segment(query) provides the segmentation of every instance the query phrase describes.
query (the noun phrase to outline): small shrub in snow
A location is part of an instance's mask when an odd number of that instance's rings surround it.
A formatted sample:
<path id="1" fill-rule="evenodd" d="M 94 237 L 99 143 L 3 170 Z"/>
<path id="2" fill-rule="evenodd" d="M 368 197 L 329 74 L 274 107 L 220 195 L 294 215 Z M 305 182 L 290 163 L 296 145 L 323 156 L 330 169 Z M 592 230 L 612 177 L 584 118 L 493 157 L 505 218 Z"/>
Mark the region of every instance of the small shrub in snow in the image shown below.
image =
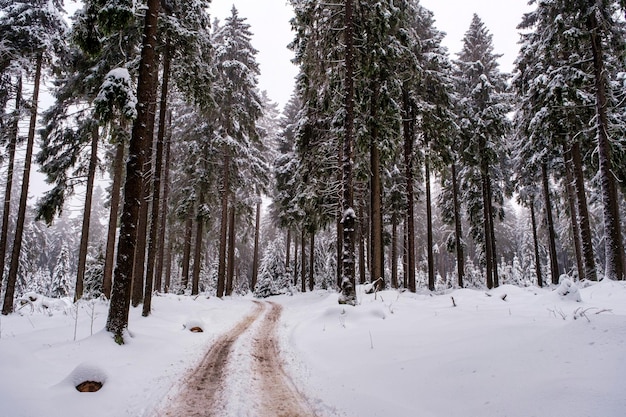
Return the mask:
<path id="1" fill-rule="evenodd" d="M 559 282 L 559 286 L 556 290 L 559 295 L 564 298 L 578 302 L 582 301 L 581 295 L 579 290 L 575 283 L 566 275 L 561 275 Z"/>

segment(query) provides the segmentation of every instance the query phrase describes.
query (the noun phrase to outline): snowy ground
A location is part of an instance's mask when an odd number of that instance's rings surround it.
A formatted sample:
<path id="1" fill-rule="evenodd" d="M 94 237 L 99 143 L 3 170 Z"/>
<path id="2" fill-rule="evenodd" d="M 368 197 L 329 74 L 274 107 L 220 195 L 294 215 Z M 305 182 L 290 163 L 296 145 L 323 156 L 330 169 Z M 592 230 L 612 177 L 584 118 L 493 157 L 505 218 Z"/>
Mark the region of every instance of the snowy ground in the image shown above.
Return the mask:
<path id="1" fill-rule="evenodd" d="M 476 417 L 623 417 L 626 413 L 626 396 L 622 393 L 626 378 L 626 282 L 605 282 L 580 289 L 581 303 L 550 289 L 503 287 L 491 291 L 459 290 L 444 294 L 383 292 L 375 296 L 359 293 L 359 307 L 338 306 L 336 294 L 324 292 L 271 298 L 284 306 L 278 330 L 287 372 L 319 416 L 372 417 L 376 416 L 411 417 Z M 164 403 L 179 391 L 183 375 L 198 364 L 209 345 L 255 308 L 251 298 L 212 299 L 171 296 L 153 298 L 153 316 L 143 319 L 140 309 L 131 310 L 129 343 L 123 347 L 115 345 L 103 329 L 107 307 L 102 303 L 80 305 L 76 321 L 76 307 L 59 303 L 46 309 L 37 304 L 24 306 L 19 313 L 0 318 L 0 417 L 157 416 Z M 241 392 L 250 384 L 249 365 L 240 351 L 252 336 L 242 335 L 231 356 L 237 359 L 228 368 L 234 378 L 225 392 Z M 244 405 L 239 398 L 232 398 L 225 415 L 258 417 L 257 404 Z M 73 386 L 86 378 L 105 382 L 98 393 L 79 393 Z M 190 333 L 189 327 L 202 325 L 204 333 Z"/>

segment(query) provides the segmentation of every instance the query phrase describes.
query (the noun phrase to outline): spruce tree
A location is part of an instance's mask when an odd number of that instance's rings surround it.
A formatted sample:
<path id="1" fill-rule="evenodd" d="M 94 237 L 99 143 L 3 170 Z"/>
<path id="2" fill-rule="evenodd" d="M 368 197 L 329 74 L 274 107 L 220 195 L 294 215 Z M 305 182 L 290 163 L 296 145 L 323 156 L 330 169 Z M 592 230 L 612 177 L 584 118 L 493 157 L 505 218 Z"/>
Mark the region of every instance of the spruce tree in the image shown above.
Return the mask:
<path id="1" fill-rule="evenodd" d="M 486 282 L 488 289 L 498 285 L 494 224 L 496 217 L 501 217 L 504 213 L 496 206 L 503 203 L 503 193 L 502 182 L 505 174 L 501 171 L 500 161 L 505 161 L 503 141 L 510 128 L 510 122 L 507 116 L 510 110 L 510 99 L 506 93 L 506 76 L 499 71 L 497 60 L 499 56 L 493 52 L 492 36 L 478 16 L 474 15 L 469 29 L 463 39 L 463 47 L 456 62 L 458 69 L 457 75 L 460 116 L 459 124 L 460 130 L 463 168 L 461 174 L 461 186 L 470 221 L 470 233 L 481 249 L 482 253 L 481 261 L 486 268 Z"/>

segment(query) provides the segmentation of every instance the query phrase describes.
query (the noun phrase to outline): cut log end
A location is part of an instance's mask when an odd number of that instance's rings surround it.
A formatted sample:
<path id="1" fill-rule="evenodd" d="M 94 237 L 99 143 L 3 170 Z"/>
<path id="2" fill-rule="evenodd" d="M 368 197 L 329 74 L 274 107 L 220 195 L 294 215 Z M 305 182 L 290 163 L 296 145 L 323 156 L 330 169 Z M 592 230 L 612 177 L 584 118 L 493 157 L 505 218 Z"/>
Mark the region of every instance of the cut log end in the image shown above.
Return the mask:
<path id="1" fill-rule="evenodd" d="M 96 381 L 84 381 L 76 386 L 76 389 L 80 392 L 95 392 L 99 391 L 102 387 L 104 385 L 100 382 Z"/>

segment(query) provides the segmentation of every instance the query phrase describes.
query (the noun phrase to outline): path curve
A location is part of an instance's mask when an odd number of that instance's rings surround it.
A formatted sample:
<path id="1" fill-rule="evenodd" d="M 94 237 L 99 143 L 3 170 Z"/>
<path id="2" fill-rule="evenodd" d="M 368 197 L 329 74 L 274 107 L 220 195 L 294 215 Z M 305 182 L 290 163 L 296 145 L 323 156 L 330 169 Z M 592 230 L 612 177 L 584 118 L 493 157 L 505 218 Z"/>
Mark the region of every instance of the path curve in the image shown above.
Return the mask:
<path id="1" fill-rule="evenodd" d="M 245 316 L 234 328 L 218 338 L 209 349 L 198 366 L 184 377 L 180 385 L 184 387 L 156 416 L 161 417 L 227 417 L 229 398 L 224 398 L 224 389 L 230 381 L 227 372 L 230 362 L 238 360 L 231 355 L 237 343 L 241 343 L 237 350 L 252 358 L 248 381 L 256 381 L 251 386 L 251 390 L 241 394 L 249 397 L 236 399 L 240 402 L 244 401 L 249 404 L 248 415 L 252 417 L 316 417 L 305 398 L 297 389 L 291 379 L 285 371 L 281 360 L 277 334 L 277 328 L 282 311 L 282 305 L 271 302 L 252 301 L 256 304 L 251 313 Z M 240 337 L 248 332 L 253 333 L 252 337 Z"/>

